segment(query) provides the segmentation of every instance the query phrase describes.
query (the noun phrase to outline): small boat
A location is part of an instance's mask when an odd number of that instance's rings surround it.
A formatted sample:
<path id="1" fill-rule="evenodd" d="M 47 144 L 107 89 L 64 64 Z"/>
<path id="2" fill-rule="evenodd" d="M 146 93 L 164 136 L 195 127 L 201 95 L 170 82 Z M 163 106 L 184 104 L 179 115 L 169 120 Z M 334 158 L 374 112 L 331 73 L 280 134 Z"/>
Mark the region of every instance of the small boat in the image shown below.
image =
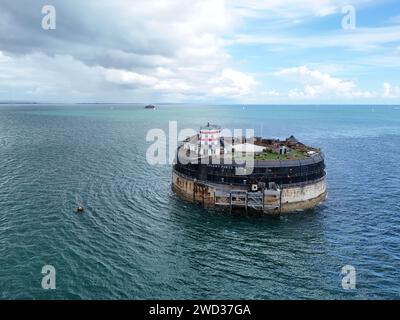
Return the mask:
<path id="1" fill-rule="evenodd" d="M 80 206 L 79 205 L 76 209 L 76 212 L 79 213 L 83 213 L 85 211 L 84 207 Z"/>
<path id="2" fill-rule="evenodd" d="M 145 109 L 155 109 L 156 107 L 154 105 L 150 104 L 148 105 L 147 106 L 146 104 Z"/>

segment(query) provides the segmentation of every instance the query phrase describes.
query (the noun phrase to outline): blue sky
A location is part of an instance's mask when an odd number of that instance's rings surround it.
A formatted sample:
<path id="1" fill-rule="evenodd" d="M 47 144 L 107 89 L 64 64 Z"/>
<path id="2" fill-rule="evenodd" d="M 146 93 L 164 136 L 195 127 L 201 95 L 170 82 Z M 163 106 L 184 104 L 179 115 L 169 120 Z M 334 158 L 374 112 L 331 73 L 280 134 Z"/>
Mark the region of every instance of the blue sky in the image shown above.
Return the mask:
<path id="1" fill-rule="evenodd" d="M 352 1 L 332 0 L 282 0 L 278 1 L 250 0 L 199 0 L 187 1 L 179 0 L 131 1 L 126 0 L 104 1 L 41 1 L 3 0 L 0 4 L 0 100 L 23 100 L 51 102 L 171 102 L 226 103 L 332 103 L 395 104 L 400 102 L 400 7 L 397 0 L 356 0 Z M 43 17 L 42 6 L 52 4 L 56 11 L 56 30 L 44 30 L 41 25 Z M 343 28 L 342 20 L 349 21 L 341 9 L 350 5 L 355 10 L 355 28 Z"/>

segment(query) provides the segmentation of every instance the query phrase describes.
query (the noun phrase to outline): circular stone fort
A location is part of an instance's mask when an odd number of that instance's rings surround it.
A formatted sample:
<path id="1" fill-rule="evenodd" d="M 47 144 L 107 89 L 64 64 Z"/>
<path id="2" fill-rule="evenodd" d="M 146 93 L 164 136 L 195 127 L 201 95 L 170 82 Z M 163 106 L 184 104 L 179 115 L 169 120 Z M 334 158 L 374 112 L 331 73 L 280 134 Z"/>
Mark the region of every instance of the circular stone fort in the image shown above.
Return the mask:
<path id="1" fill-rule="evenodd" d="M 326 197 L 326 178 L 324 156 L 319 149 L 304 145 L 292 136 L 286 140 L 266 139 L 259 137 L 246 138 L 242 137 L 223 136 L 219 126 L 208 124 L 201 128 L 199 133 L 186 139 L 178 145 L 176 162 L 173 167 L 172 178 L 172 189 L 179 198 L 210 208 L 232 212 L 256 213 L 277 215 L 310 209 L 324 201 Z"/>

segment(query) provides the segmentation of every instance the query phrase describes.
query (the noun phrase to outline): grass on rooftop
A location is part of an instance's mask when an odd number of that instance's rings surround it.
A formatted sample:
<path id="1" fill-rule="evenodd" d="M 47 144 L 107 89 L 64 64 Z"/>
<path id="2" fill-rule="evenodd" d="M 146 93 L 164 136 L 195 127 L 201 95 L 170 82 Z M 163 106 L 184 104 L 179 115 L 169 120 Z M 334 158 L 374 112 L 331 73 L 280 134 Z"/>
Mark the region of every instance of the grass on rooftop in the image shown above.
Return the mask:
<path id="1" fill-rule="evenodd" d="M 297 150 L 290 150 L 287 154 L 283 155 L 270 151 L 264 151 L 260 153 L 255 153 L 254 156 L 254 160 L 271 160 L 269 161 L 278 160 L 295 160 L 307 158 L 305 152 Z M 235 154 L 226 154 L 221 157 L 225 159 L 226 160 L 232 160 L 232 156 L 236 161 L 241 160 L 252 160 L 249 158 L 253 156 L 249 153 L 246 154 L 242 153 L 237 153 Z"/>
<path id="2" fill-rule="evenodd" d="M 297 150 L 291 150 L 287 152 L 289 153 L 283 155 L 269 151 L 263 151 L 265 152 L 255 154 L 255 160 L 294 160 L 306 158 L 304 152 Z"/>

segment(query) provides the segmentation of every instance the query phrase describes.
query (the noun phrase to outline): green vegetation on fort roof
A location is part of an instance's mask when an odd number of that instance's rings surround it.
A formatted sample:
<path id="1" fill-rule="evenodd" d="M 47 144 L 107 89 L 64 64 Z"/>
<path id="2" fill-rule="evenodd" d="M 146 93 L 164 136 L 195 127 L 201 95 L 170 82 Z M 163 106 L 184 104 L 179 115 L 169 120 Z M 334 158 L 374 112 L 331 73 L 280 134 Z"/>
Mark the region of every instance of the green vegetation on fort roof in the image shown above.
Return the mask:
<path id="1" fill-rule="evenodd" d="M 282 155 L 272 151 L 264 151 L 260 153 L 255 153 L 254 156 L 254 160 L 274 161 L 279 160 L 297 160 L 304 159 L 308 156 L 303 151 L 297 150 L 293 150 L 288 151 L 287 154 Z M 225 159 L 231 159 L 231 161 L 233 156 L 236 160 L 250 160 L 251 154 L 249 153 L 246 154 L 242 153 L 238 153 L 234 154 L 226 154 L 222 157 Z"/>
<path id="2" fill-rule="evenodd" d="M 255 160 L 294 160 L 303 159 L 306 157 L 304 152 L 297 150 L 291 150 L 286 154 L 282 155 L 271 151 L 264 151 L 260 153 L 255 154 Z"/>

